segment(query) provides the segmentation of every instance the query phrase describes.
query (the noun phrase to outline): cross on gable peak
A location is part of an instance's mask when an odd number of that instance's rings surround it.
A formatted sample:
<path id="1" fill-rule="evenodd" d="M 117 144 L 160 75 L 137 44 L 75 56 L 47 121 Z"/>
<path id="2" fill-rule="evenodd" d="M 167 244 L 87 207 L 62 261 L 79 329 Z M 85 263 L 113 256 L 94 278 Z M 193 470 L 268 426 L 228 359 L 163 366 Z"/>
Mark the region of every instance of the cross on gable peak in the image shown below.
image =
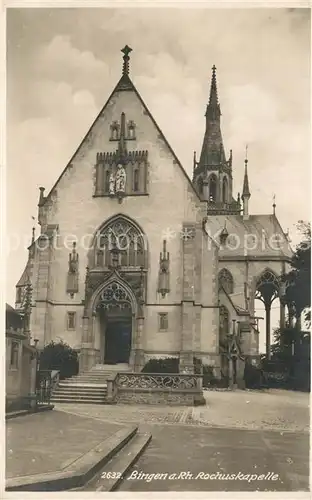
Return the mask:
<path id="1" fill-rule="evenodd" d="M 128 75 L 129 73 L 129 62 L 130 58 L 129 55 L 132 50 L 127 44 L 121 51 L 124 55 L 123 58 L 123 67 L 122 74 L 124 75 Z"/>
<path id="2" fill-rule="evenodd" d="M 127 45 L 125 45 L 125 46 L 122 50 L 121 48 L 121 52 L 123 52 L 125 57 L 128 57 L 129 54 L 133 49 Z"/>

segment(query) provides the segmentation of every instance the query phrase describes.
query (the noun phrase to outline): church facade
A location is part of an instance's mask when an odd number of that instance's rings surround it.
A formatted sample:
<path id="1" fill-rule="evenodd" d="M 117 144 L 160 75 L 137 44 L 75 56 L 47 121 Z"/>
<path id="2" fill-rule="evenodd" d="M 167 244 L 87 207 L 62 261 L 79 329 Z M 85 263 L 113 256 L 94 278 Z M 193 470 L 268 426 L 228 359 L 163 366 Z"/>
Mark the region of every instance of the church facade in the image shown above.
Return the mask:
<path id="1" fill-rule="evenodd" d="M 229 359 L 235 358 L 235 377 L 241 378 L 245 357 L 257 359 L 259 348 L 259 333 L 254 313 L 254 301 L 258 294 L 265 300 L 267 310 L 266 327 L 270 333 L 269 303 L 280 293 L 279 276 L 286 270 L 291 254 L 288 241 L 274 214 L 249 216 L 248 203 L 250 194 L 246 159 L 242 196 L 233 198 L 232 152 L 226 157 L 220 126 L 221 113 L 217 92 L 216 72 L 213 68 L 209 102 L 206 113 L 206 127 L 201 154 L 198 161 L 194 158 L 193 181 L 189 178 L 155 121 L 129 76 L 130 47 L 123 48 L 123 64 L 122 75 L 114 90 L 67 166 L 48 194 L 41 187 L 38 208 L 38 217 L 41 233 L 37 239 L 33 236 L 26 267 L 16 287 L 16 309 L 22 310 L 26 289 L 32 288 L 31 332 L 41 350 L 48 342 L 63 340 L 80 352 L 80 371 L 86 371 L 99 364 L 127 363 L 130 370 L 140 371 L 150 358 L 178 357 L 181 371 L 194 371 L 194 357 L 213 367 L 217 378 L 229 370 Z M 285 316 L 281 300 L 281 322 Z"/>

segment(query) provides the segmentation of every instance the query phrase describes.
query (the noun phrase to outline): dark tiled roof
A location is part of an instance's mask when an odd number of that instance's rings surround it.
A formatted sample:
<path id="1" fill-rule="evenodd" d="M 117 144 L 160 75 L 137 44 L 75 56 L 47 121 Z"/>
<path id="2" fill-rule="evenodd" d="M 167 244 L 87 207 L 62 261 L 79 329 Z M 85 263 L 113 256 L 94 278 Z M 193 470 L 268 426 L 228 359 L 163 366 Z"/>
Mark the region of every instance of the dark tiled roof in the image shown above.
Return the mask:
<path id="1" fill-rule="evenodd" d="M 226 245 L 220 249 L 220 257 L 237 256 L 241 256 L 264 257 L 268 256 L 279 257 L 292 257 L 292 251 L 288 241 L 276 217 L 272 214 L 267 214 L 263 215 L 250 215 L 248 220 L 243 220 L 242 215 L 233 215 L 229 216 L 223 215 L 208 216 L 208 223 L 206 227 L 210 232 L 211 236 L 218 241 L 218 234 L 225 226 L 229 234 Z M 272 237 L 277 234 L 281 241 L 279 246 L 275 243 Z"/>
<path id="2" fill-rule="evenodd" d="M 23 326 L 23 321 L 21 316 L 20 315 L 13 307 L 8 304 L 6 304 L 6 329 L 13 328 L 14 330 L 21 329 Z"/>

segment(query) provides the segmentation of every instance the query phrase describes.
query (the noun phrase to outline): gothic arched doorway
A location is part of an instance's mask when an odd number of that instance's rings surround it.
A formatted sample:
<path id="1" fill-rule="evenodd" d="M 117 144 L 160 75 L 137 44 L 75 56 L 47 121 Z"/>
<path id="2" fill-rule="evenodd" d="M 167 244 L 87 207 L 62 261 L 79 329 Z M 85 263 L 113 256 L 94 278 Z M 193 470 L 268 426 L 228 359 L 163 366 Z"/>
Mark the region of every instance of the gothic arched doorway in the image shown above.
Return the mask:
<path id="1" fill-rule="evenodd" d="M 100 359 L 101 363 L 108 364 L 129 363 L 132 345 L 134 316 L 133 311 L 133 299 L 128 290 L 117 281 L 112 281 L 103 288 L 96 301 L 96 306 L 94 312 L 96 327 L 95 335 L 97 338 L 97 344 L 100 351 Z"/>

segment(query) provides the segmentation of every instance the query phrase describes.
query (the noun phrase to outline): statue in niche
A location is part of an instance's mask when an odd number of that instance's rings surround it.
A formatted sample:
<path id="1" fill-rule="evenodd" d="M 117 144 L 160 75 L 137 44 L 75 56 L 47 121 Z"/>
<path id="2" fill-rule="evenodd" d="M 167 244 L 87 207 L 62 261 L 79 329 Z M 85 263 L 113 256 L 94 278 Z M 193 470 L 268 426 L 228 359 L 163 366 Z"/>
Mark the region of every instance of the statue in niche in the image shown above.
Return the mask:
<path id="1" fill-rule="evenodd" d="M 79 258 L 78 254 L 76 251 L 76 242 L 73 242 L 73 249 L 71 253 L 69 255 L 69 265 L 67 279 L 67 293 L 69 293 L 72 298 L 74 294 L 78 292 L 79 282 L 78 274 Z"/>
<path id="2" fill-rule="evenodd" d="M 122 164 L 118 164 L 117 167 L 116 175 L 115 180 L 115 187 L 116 193 L 118 193 L 125 192 L 126 180 L 126 173 L 124 168 Z"/>
<path id="3" fill-rule="evenodd" d="M 115 193 L 115 175 L 113 171 L 110 173 L 109 180 L 109 193 L 110 195 L 114 195 Z"/>

